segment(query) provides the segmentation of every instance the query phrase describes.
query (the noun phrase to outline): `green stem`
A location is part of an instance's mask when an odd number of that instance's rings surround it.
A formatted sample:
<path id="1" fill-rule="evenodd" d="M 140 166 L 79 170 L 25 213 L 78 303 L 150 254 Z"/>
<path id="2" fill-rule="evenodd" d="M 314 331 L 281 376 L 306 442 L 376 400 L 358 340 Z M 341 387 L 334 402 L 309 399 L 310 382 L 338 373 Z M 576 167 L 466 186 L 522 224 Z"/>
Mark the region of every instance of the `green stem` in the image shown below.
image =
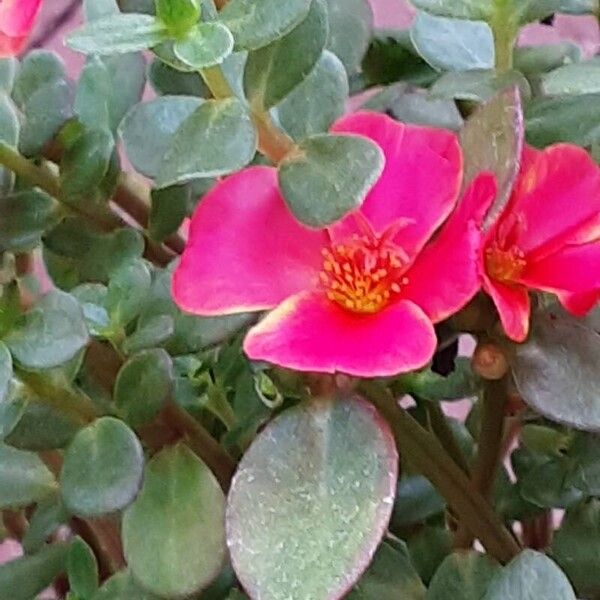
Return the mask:
<path id="1" fill-rule="evenodd" d="M 35 393 L 34 400 L 44 404 L 56 410 L 78 424 L 83 425 L 89 424 L 97 418 L 98 414 L 92 400 L 83 393 L 72 388 L 67 388 L 56 384 L 48 377 L 36 372 L 32 372 L 17 368 L 15 372 L 19 380 Z"/>
<path id="2" fill-rule="evenodd" d="M 507 379 L 505 377 L 496 381 L 486 380 L 482 404 L 482 411 L 478 445 L 478 452 L 472 475 L 472 483 L 476 490 L 487 500 L 490 496 L 502 456 L 505 416 L 505 406 L 507 399 Z M 460 524 L 455 537 L 455 548 L 471 548 L 473 537 L 466 524 Z"/>
<path id="3" fill-rule="evenodd" d="M 258 110 L 251 107 L 251 115 L 258 132 L 259 138 L 258 146 L 261 153 L 277 164 L 288 154 L 292 151 L 295 145 L 292 139 L 274 124 L 268 112 Z M 199 72 L 215 99 L 223 99 L 233 97 L 234 93 L 223 73 L 221 67 L 212 67 Z"/>
<path id="4" fill-rule="evenodd" d="M 435 436 L 421 427 L 407 412 L 402 409 L 390 395 L 376 384 L 370 383 L 362 386 L 364 390 L 387 420 L 393 430 L 399 450 L 406 459 L 433 484 L 444 497 L 457 516 L 481 542 L 488 552 L 502 563 L 507 563 L 521 551 L 516 541 L 504 526 L 487 501 L 475 489 L 466 475 L 447 455 Z"/>
<path id="5" fill-rule="evenodd" d="M 496 69 L 501 73 L 509 71 L 513 68 L 513 58 L 515 42 L 518 32 L 518 19 L 514 4 L 514 0 L 494 0 L 494 6 L 493 15 L 490 24 L 494 37 L 495 51 Z"/>
<path id="6" fill-rule="evenodd" d="M 470 474 L 468 463 L 459 445 L 453 432 L 448 423 L 448 419 L 443 412 L 439 404 L 432 402 L 428 402 L 426 407 L 432 432 L 436 435 L 438 439 L 448 454 L 466 475 Z"/>

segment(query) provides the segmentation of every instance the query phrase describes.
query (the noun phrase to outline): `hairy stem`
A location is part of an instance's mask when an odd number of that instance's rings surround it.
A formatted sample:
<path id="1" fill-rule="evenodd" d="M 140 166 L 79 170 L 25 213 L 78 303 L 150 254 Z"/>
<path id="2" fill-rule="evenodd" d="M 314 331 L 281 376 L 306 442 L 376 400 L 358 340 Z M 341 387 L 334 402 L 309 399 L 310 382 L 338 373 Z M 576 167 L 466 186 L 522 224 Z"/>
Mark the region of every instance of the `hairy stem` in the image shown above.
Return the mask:
<path id="1" fill-rule="evenodd" d="M 490 380 L 486 381 L 483 398 L 483 406 L 479 436 L 477 456 L 472 475 L 472 483 L 475 488 L 484 498 L 489 499 L 498 469 L 502 459 L 502 455 L 504 436 L 505 408 L 507 397 L 507 377 L 494 381 Z M 455 537 L 455 548 L 470 548 L 474 538 L 466 523 L 461 523 Z"/>
<path id="2" fill-rule="evenodd" d="M 259 142 L 258 147 L 260 152 L 270 159 L 273 163 L 278 164 L 294 147 L 294 143 L 292 139 L 274 124 L 268 112 L 257 110 L 251 108 L 251 114 L 259 136 Z M 203 79 L 213 95 L 217 99 L 233 98 L 234 94 L 220 67 L 211 67 L 200 72 Z"/>
<path id="3" fill-rule="evenodd" d="M 513 68 L 513 60 L 514 48 L 518 30 L 518 18 L 514 4 L 514 0 L 494 0 L 494 4 L 493 15 L 490 24 L 494 37 L 496 69 L 501 73 L 509 71 Z"/>
<path id="4" fill-rule="evenodd" d="M 519 553 L 520 547 L 514 538 L 504 526 L 487 501 L 474 487 L 466 475 L 446 453 L 436 437 L 425 429 L 397 404 L 395 400 L 385 391 L 375 384 L 370 383 L 363 386 L 364 391 L 387 420 L 393 430 L 399 450 L 406 459 L 435 486 L 444 497 L 456 515 L 481 542 L 489 553 L 502 563 L 506 563 Z"/>

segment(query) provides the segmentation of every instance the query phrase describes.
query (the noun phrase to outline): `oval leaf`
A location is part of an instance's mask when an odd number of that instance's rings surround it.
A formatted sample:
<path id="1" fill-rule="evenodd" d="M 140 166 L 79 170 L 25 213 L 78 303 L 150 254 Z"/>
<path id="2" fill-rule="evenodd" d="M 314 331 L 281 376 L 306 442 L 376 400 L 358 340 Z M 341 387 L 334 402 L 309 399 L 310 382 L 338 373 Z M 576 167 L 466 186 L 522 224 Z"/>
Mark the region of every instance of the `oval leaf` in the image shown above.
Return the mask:
<path id="1" fill-rule="evenodd" d="M 411 0 L 412 4 L 417 8 L 437 16 L 448 17 L 471 20 L 488 20 L 492 15 L 493 3 L 487 0 Z"/>
<path id="2" fill-rule="evenodd" d="M 527 549 L 518 556 L 493 578 L 483 600 L 505 600 L 509 599 L 528 600 L 576 600 L 573 590 L 566 576 L 552 560 L 540 553 Z"/>
<path id="3" fill-rule="evenodd" d="M 240 101 L 232 98 L 224 100 L 211 100 L 204 103 L 179 127 L 163 160 L 163 164 L 157 179 L 157 186 L 162 187 L 182 183 L 198 178 L 221 176 L 243 168 L 252 160 L 256 150 L 257 134 L 248 111 Z"/>
<path id="4" fill-rule="evenodd" d="M 56 483 L 52 474 L 37 455 L 33 453 L 19 450 L 0 443 L 0 508 L 24 506 L 38 501 L 46 496 L 56 488 Z"/>
<path id="5" fill-rule="evenodd" d="M 366 195 L 382 173 L 385 159 L 381 150 L 376 144 L 365 138 L 356 136 L 323 134 L 309 138 L 298 145 L 297 149 L 283 160 L 279 168 L 279 182 L 286 202 L 298 220 L 311 227 L 323 227 L 334 222 L 361 205 Z"/>
<path id="6" fill-rule="evenodd" d="M 523 116 L 519 88 L 513 87 L 497 95 L 488 103 L 480 107 L 470 118 L 460 133 L 460 141 L 465 153 L 464 182 L 465 189 L 480 172 L 487 171 L 494 173 L 498 188 L 497 196 L 484 222 L 484 227 L 488 228 L 496 219 L 507 203 L 515 181 L 519 172 L 524 139 Z"/>
<path id="7" fill-rule="evenodd" d="M 221 64 L 226 57 L 231 54 L 234 44 L 233 35 L 222 23 L 213 22 L 199 24 L 182 40 L 176 41 L 173 48 L 176 57 L 187 65 L 196 69 L 202 69 Z"/>
<path id="8" fill-rule="evenodd" d="M 542 77 L 542 85 L 544 92 L 548 95 L 576 95 L 592 93 L 600 93 L 600 58 L 587 62 L 563 66 L 547 74 Z"/>
<path id="9" fill-rule="evenodd" d="M 78 301 L 72 296 L 59 290 L 54 290 L 42 298 L 25 316 L 25 320 L 22 326 L 14 330 L 6 337 L 5 342 L 13 355 L 23 366 L 35 369 L 43 369 L 58 366 L 73 358 L 89 342 L 89 336 L 81 308 Z"/>
<path id="10" fill-rule="evenodd" d="M 562 311 L 554 311 L 547 314 L 534 315 L 531 334 L 526 342 L 515 346 L 511 364 L 517 388 L 524 401 L 549 419 L 567 424 L 581 430 L 600 431 L 600 372 L 598 368 L 600 361 L 600 336 L 581 322 Z"/>
<path id="11" fill-rule="evenodd" d="M 84 516 L 97 516 L 106 514 L 122 509 L 133 501 L 139 490 L 142 478 L 144 460 L 142 447 L 136 435 L 121 421 L 111 417 L 103 417 L 78 433 L 66 451 L 63 468 L 60 479 L 62 496 L 65 504 L 73 513 Z"/>
<path id="12" fill-rule="evenodd" d="M 426 13 L 419 13 L 411 30 L 411 38 L 416 49 L 423 58 L 433 67 L 439 70 L 460 71 L 475 69 L 493 69 L 495 60 L 493 35 L 490 28 L 486 23 L 478 21 L 470 21 L 432 16 Z"/>
<path id="13" fill-rule="evenodd" d="M 131 109 L 119 126 L 119 134 L 123 142 L 127 156 L 136 170 L 146 176 L 152 178 L 156 177 L 161 167 L 164 154 L 168 149 L 176 132 L 183 122 L 199 107 L 202 102 L 199 98 L 187 96 L 165 96 L 151 101 L 138 104 Z"/>
<path id="14" fill-rule="evenodd" d="M 283 2 L 279 0 L 229 0 L 220 13 L 220 19 L 228 28 L 232 32 L 237 50 L 253 50 L 266 45 L 287 33 L 306 17 L 310 8 L 311 0 L 287 0 Z"/>
<path id="15" fill-rule="evenodd" d="M 309 14 L 303 22 L 290 33 L 265 47 L 250 53 L 246 64 L 244 80 L 246 94 L 251 104 L 262 110 L 270 108 L 282 100 L 299 84 L 308 76 L 319 58 L 326 44 L 328 32 L 327 7 L 324 0 L 313 0 Z"/>
<path id="16" fill-rule="evenodd" d="M 162 22 L 150 15 L 132 13 L 115 15 L 92 21 L 70 35 L 66 41 L 67 45 L 78 52 L 89 54 L 105 55 L 132 52 L 151 48 L 165 40 L 168 36 L 167 28 Z"/>
<path id="17" fill-rule="evenodd" d="M 225 499 L 217 481 L 211 471 L 186 446 L 178 445 L 162 451 L 149 462 L 146 469 L 144 486 L 137 500 L 126 512 L 123 519 L 123 539 L 126 559 L 134 577 L 144 588 L 163 597 L 176 597 L 187 596 L 205 587 L 218 575 L 225 557 L 224 509 Z"/>
<path id="18" fill-rule="evenodd" d="M 387 425 L 369 404 L 357 397 L 333 401 L 317 401 L 287 410 L 268 425 L 255 440 L 241 462 L 229 495 L 227 514 L 228 543 L 234 568 L 242 584 L 252 597 L 273 600 L 337 599 L 342 597 L 356 582 L 369 563 L 385 531 L 391 512 L 397 477 L 398 461 L 394 441 Z"/>
<path id="19" fill-rule="evenodd" d="M 12 357 L 8 349 L 4 343 L 0 342 L 0 405 L 3 405 L 7 397 L 10 387 L 13 371 Z"/>

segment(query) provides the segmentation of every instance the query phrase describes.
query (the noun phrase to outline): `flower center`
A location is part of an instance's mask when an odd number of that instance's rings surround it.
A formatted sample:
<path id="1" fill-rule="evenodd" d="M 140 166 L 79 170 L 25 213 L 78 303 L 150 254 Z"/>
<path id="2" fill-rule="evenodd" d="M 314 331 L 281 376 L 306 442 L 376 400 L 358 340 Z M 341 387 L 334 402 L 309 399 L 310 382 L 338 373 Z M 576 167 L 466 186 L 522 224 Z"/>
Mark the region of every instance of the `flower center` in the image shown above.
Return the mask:
<path id="1" fill-rule="evenodd" d="M 388 235 L 381 238 L 365 234 L 365 236 L 354 236 L 348 243 L 336 244 L 323 250 L 324 261 L 320 279 L 326 290 L 327 297 L 349 311 L 357 313 L 375 313 L 381 310 L 389 303 L 393 296 L 399 294 L 408 281 L 404 274 L 409 262 L 408 256 L 401 249 L 389 242 Z"/>
<path id="2" fill-rule="evenodd" d="M 515 244 L 508 249 L 503 249 L 495 244 L 485 251 L 485 257 L 486 271 L 491 278 L 504 283 L 511 283 L 518 279 L 522 272 L 526 264 L 523 253 Z"/>

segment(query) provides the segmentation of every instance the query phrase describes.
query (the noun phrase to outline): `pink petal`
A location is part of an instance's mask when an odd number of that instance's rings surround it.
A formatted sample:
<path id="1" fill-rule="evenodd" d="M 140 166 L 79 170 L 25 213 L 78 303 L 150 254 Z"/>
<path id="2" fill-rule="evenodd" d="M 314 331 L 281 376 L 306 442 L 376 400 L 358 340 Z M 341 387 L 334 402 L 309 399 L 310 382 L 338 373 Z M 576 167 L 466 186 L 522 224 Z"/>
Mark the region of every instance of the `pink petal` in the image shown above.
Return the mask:
<path id="1" fill-rule="evenodd" d="M 539 261 L 528 264 L 523 273 L 519 278 L 519 282 L 530 287 L 550 292 L 584 293 L 593 290 L 600 289 L 600 242 L 579 246 L 567 247 Z"/>
<path id="2" fill-rule="evenodd" d="M 23 37 L 28 35 L 32 29 L 42 4 L 42 0 L 2 0 L 0 3 L 0 30 L 9 37 Z"/>
<path id="3" fill-rule="evenodd" d="M 407 274 L 409 282 L 403 291 L 403 296 L 421 307 L 431 320 L 435 323 L 447 318 L 468 303 L 480 288 L 479 263 L 481 240 L 480 225 L 496 194 L 496 183 L 493 175 L 485 173 L 476 178 L 467 191 L 465 196 L 440 233 L 421 253 Z"/>
<path id="4" fill-rule="evenodd" d="M 484 289 L 491 297 L 497 309 L 504 329 L 508 337 L 517 342 L 521 342 L 525 340 L 529 331 L 530 299 L 526 288 L 506 285 L 500 282 L 491 280 L 484 276 Z"/>
<path id="5" fill-rule="evenodd" d="M 273 311 L 247 334 L 244 346 L 245 351 L 251 359 L 262 360 L 295 370 L 331 373 L 340 372 L 361 377 L 389 376 L 423 367 L 431 360 L 436 346 L 436 338 L 432 323 L 416 305 L 404 300 L 391 304 L 379 313 L 364 315 L 349 312 L 319 293 L 303 293 L 290 298 Z"/>
<path id="6" fill-rule="evenodd" d="M 568 144 L 557 144 L 541 152 L 529 149 L 524 153 L 523 169 L 511 200 L 504 214 L 505 219 L 513 215 L 521 219 L 520 230 L 517 236 L 517 244 L 530 258 L 548 255 L 566 244 L 582 243 L 600 235 L 600 169 L 584 149 Z"/>
<path id="7" fill-rule="evenodd" d="M 386 158 L 386 165 L 380 178 L 367 196 L 361 210 L 378 234 L 382 233 L 391 225 L 401 219 L 411 222 L 399 232 L 396 240 L 411 257 L 415 255 L 447 217 L 456 203 L 462 179 L 462 153 L 456 136 L 450 131 L 402 124 L 383 114 L 366 112 L 361 112 L 343 118 L 333 125 L 332 131 L 362 135 L 376 142 L 382 149 Z M 343 237 L 356 231 L 354 219 L 350 216 L 333 228 L 335 235 Z"/>
<path id="8" fill-rule="evenodd" d="M 0 31 L 0 58 L 4 58 L 18 55 L 24 47 L 28 37 L 11 37 L 4 34 Z"/>
<path id="9" fill-rule="evenodd" d="M 583 317 L 600 302 L 600 291 L 595 291 L 579 294 L 571 294 L 561 293 L 557 294 L 560 301 L 567 310 L 576 316 Z"/>
<path id="10" fill-rule="evenodd" d="M 176 302 L 183 310 L 202 315 L 228 314 L 268 309 L 278 305 L 285 298 L 315 285 L 323 261 L 321 251 L 329 242 L 326 231 L 309 230 L 295 220 L 287 208 L 278 190 L 276 169 L 268 167 L 252 167 L 244 170 L 224 180 L 206 195 L 197 208 L 191 222 L 189 240 L 173 279 L 173 295 Z"/>

